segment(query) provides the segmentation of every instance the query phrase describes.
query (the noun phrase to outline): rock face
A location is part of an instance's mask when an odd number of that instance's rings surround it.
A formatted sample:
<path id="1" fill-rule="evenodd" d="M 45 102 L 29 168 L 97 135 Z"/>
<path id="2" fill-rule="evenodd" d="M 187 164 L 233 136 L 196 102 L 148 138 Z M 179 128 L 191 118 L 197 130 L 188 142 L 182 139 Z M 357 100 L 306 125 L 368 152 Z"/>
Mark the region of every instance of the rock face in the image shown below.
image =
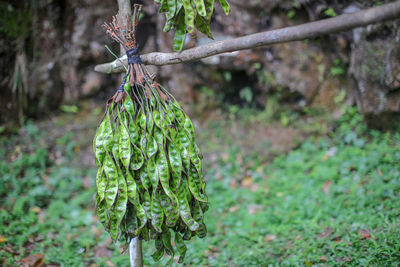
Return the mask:
<path id="1" fill-rule="evenodd" d="M 150 67 L 150 72 L 156 72 L 159 80 L 168 87 L 177 98 L 186 103 L 194 103 L 197 108 L 218 95 L 222 96 L 221 101 L 239 105 L 251 101 L 262 109 L 271 95 L 290 108 L 300 108 L 305 106 L 324 107 L 331 111 L 337 109 L 336 96 L 346 92 L 350 102 L 354 101 L 372 127 L 388 127 L 400 111 L 400 44 L 399 21 L 300 42 L 296 42 L 219 55 L 196 62 L 162 67 Z M 0 67 L 0 124 L 22 112 L 29 116 L 37 116 L 58 108 L 62 102 L 76 102 L 79 98 L 96 95 L 106 100 L 118 85 L 120 76 L 95 73 L 93 69 L 95 64 L 114 60 L 104 47 L 106 43 L 117 54 L 118 48 L 104 33 L 101 24 L 117 12 L 117 5 L 115 0 L 58 0 L 38 0 L 36 6 L 28 6 L 9 0 L 4 5 L 9 5 L 18 10 L 28 11 L 32 13 L 31 23 L 32 27 L 23 37 L 22 46 L 14 47 L 15 37 L 4 35 L 4 31 L 0 31 Z M 215 40 L 225 39 L 325 18 L 329 15 L 353 12 L 372 6 L 375 1 L 361 1 L 293 0 L 247 0 L 230 0 L 232 13 L 227 17 L 217 3 L 212 23 L 212 30 Z M 158 13 L 159 7 L 151 0 L 142 0 L 144 14 L 138 32 L 138 39 L 142 53 L 157 51 L 172 52 L 172 33 L 163 33 L 164 15 Z M 12 80 L 18 57 L 27 57 L 25 87 L 19 91 L 12 88 Z M 196 40 L 187 38 L 185 48 L 206 44 L 211 40 L 199 33 Z M 206 99 L 202 92 L 209 90 L 215 95 Z M 28 102 L 21 108 L 23 101 Z M 21 101 L 14 101 L 22 96 Z"/>
<path id="2" fill-rule="evenodd" d="M 354 94 L 360 111 L 364 114 L 366 119 L 370 126 L 378 128 L 386 128 L 394 126 L 398 121 L 398 115 L 400 115 L 400 30 L 398 23 L 386 23 L 388 24 L 369 27 L 365 29 L 361 29 L 356 32 L 358 36 L 353 44 L 350 71 L 354 78 L 357 84 Z"/>

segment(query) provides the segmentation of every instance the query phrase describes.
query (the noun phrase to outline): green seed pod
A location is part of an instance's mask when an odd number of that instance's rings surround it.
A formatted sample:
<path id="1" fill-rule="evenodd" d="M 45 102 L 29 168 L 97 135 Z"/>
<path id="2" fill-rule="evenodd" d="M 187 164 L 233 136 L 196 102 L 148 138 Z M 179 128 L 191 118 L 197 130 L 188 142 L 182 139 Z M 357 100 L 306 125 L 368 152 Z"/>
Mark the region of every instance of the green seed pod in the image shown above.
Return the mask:
<path id="1" fill-rule="evenodd" d="M 131 147 L 129 131 L 128 124 L 128 114 L 126 113 L 122 113 L 121 116 L 123 118 L 120 118 L 121 122 L 119 140 L 119 156 L 122 163 L 124 167 L 129 168 L 131 156 Z"/>
<path id="2" fill-rule="evenodd" d="M 224 11 L 227 16 L 230 12 L 230 7 L 227 1 L 225 0 L 219 0 L 220 3 L 222 8 L 223 8 Z"/>
<path id="3" fill-rule="evenodd" d="M 190 231 L 195 231 L 199 228 L 199 224 L 192 218 L 190 208 L 188 201 L 186 197 L 187 184 L 185 180 L 184 178 L 179 188 L 178 195 L 179 202 L 180 216 L 185 224 L 189 227 Z"/>
<path id="4" fill-rule="evenodd" d="M 193 215 L 196 221 L 198 221 L 200 224 L 199 228 L 196 232 L 196 236 L 197 234 L 200 238 L 204 238 L 206 236 L 207 232 L 206 226 L 205 225 L 203 221 L 204 215 L 199 203 L 200 202 L 195 202 L 194 211 L 193 210 Z"/>
<path id="5" fill-rule="evenodd" d="M 104 166 L 103 166 L 98 169 L 96 178 L 97 194 L 99 201 L 102 201 L 104 198 L 105 191 L 107 184 L 107 178 L 104 172 Z"/>
<path id="6" fill-rule="evenodd" d="M 98 194 L 96 197 L 96 204 L 97 202 L 96 209 L 96 213 L 99 220 L 103 225 L 106 230 L 109 231 L 109 225 L 107 213 L 107 209 L 105 200 L 101 200 Z"/>
<path id="7" fill-rule="evenodd" d="M 93 144 L 93 148 L 95 155 L 96 159 L 96 163 L 98 167 L 102 167 L 101 166 L 103 163 L 104 158 L 106 154 L 105 151 L 105 147 L 103 146 L 104 142 L 104 132 L 106 127 L 107 121 L 108 120 L 104 119 L 98 128 L 96 132 L 95 139 L 94 137 Z"/>
<path id="8" fill-rule="evenodd" d="M 204 17 L 205 15 L 206 17 L 206 9 L 205 7 L 204 0 L 195 0 L 196 9 L 199 15 Z"/>
<path id="9" fill-rule="evenodd" d="M 103 131 L 103 146 L 105 147 L 106 151 L 110 153 L 112 149 L 113 145 L 113 131 L 111 123 L 110 115 L 112 107 L 107 111 L 107 114 L 105 118 L 105 123 Z"/>
<path id="10" fill-rule="evenodd" d="M 107 186 L 105 190 L 105 198 L 107 205 L 107 209 L 111 209 L 113 205 L 118 192 L 118 173 L 115 165 L 113 160 L 109 154 L 107 154 L 104 161 L 104 172 L 107 178 L 108 182 Z"/>
<path id="11" fill-rule="evenodd" d="M 186 37 L 186 33 L 185 16 L 184 12 L 180 11 L 177 20 L 177 25 L 174 37 L 173 46 L 173 50 L 176 51 L 181 51 L 183 47 Z"/>
<path id="12" fill-rule="evenodd" d="M 153 191 L 153 193 L 151 203 L 151 222 L 154 228 L 157 232 L 162 232 L 162 229 L 161 229 L 163 222 L 164 218 L 164 214 L 160 203 L 159 197 L 159 193 L 158 193 L 155 191 Z"/>
<path id="13" fill-rule="evenodd" d="M 199 174 L 197 170 L 194 165 L 190 165 L 188 177 L 188 182 L 189 188 L 194 198 L 199 201 L 204 202 L 208 202 L 207 196 L 202 194 L 202 193 L 200 190 L 202 187 L 201 179 Z"/>
<path id="14" fill-rule="evenodd" d="M 195 16 L 195 12 L 193 8 L 192 4 L 190 0 L 182 0 L 184 9 L 185 11 L 185 19 L 186 29 L 188 33 L 193 34 L 195 30 L 194 25 Z"/>
<path id="15" fill-rule="evenodd" d="M 168 214 L 166 214 L 167 218 L 166 219 L 166 223 L 169 227 L 173 227 L 176 223 L 179 217 L 179 207 L 178 200 L 175 195 L 172 191 L 169 185 L 170 174 L 169 171 L 168 162 L 165 153 L 161 149 L 157 155 L 157 161 L 156 163 L 157 173 L 159 177 L 160 182 L 165 193 L 171 201 L 171 208 Z"/>
<path id="16" fill-rule="evenodd" d="M 175 243 L 178 251 L 180 255 L 178 263 L 183 263 L 183 261 L 185 257 L 187 249 L 186 245 L 185 245 L 181 235 L 177 232 L 175 232 Z"/>
<path id="17" fill-rule="evenodd" d="M 172 177 L 170 185 L 171 185 L 171 190 L 175 192 L 178 190 L 181 181 L 182 175 L 182 160 L 180 154 L 180 153 L 177 149 L 177 145 L 169 141 L 168 144 L 168 153 L 170 168 L 170 172 Z"/>
<path id="18" fill-rule="evenodd" d="M 118 172 L 118 196 L 115 205 L 114 209 L 117 220 L 116 222 L 118 227 L 119 227 L 126 212 L 128 196 L 127 193 L 127 186 L 125 178 L 122 172 L 119 168 L 117 168 Z"/>
<path id="19" fill-rule="evenodd" d="M 136 203 L 136 197 L 137 187 L 136 183 L 134 179 L 130 173 L 131 172 L 127 171 L 126 174 L 127 193 L 128 198 L 131 203 L 134 204 Z"/>
<path id="20" fill-rule="evenodd" d="M 160 239 L 156 239 L 155 242 L 156 251 L 152 254 L 152 257 L 155 261 L 159 261 L 162 257 L 164 254 L 164 248 L 163 241 Z"/>

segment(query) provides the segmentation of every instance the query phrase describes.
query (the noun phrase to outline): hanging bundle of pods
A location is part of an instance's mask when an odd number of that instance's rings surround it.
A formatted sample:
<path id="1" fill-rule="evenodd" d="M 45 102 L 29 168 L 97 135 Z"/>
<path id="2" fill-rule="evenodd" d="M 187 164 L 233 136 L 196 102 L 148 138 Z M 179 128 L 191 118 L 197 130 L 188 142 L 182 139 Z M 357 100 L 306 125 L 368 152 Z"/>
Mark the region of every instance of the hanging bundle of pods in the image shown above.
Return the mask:
<path id="1" fill-rule="evenodd" d="M 135 5 L 133 21 L 118 14 L 113 19 L 112 23 L 104 25 L 109 35 L 126 48 L 128 59 L 128 70 L 118 91 L 108 102 L 104 118 L 97 130 L 93 144 L 98 170 L 96 179 L 97 191 L 97 215 L 99 219 L 114 240 L 122 240 L 128 243 L 132 238 L 137 237 L 143 240 L 155 240 L 156 251 L 152 256 L 158 261 L 165 253 L 173 256 L 176 249 L 180 256 L 181 263 L 187 250 L 183 240 L 190 240 L 193 235 L 203 238 L 206 234 L 206 227 L 202 217 L 208 207 L 208 203 L 202 171 L 202 156 L 196 143 L 194 128 L 192 122 L 169 92 L 154 80 L 142 64 L 137 52 L 135 34 L 141 6 Z M 171 229 L 174 236 L 174 243 L 171 237 Z"/>

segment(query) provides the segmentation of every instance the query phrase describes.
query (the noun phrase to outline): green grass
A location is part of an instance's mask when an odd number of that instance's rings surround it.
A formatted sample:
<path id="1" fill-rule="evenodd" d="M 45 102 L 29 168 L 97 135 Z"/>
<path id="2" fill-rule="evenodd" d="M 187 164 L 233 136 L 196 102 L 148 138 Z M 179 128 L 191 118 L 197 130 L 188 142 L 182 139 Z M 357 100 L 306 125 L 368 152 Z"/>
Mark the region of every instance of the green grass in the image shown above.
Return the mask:
<path id="1" fill-rule="evenodd" d="M 276 157 L 269 164 L 263 164 L 266 160 L 256 154 L 246 153 L 230 139 L 229 146 L 213 160 L 205 158 L 207 189 L 211 204 L 205 218 L 209 233 L 207 237 L 189 242 L 185 265 L 198 266 L 400 266 L 400 135 L 396 133 L 382 133 L 365 129 L 360 116 L 351 108 L 336 124 L 333 133 L 323 136 L 311 136 L 296 149 Z M 7 159 L 0 162 L 1 185 L 0 190 L 0 235 L 8 240 L 0 242 L 0 266 L 18 266 L 18 261 L 29 255 L 40 253 L 44 255 L 45 262 L 68 266 L 86 266 L 92 264 L 99 266 L 128 266 L 128 255 L 120 255 L 120 244 L 109 244 L 109 239 L 94 215 L 94 169 L 80 168 L 70 164 L 72 158 L 76 157 L 74 138 L 70 133 L 53 141 L 32 124 L 28 124 L 23 130 L 23 136 L 3 137 L 0 142 L 0 157 Z M 152 266 L 164 266 L 166 260 L 155 264 L 150 257 L 152 250 L 151 245 L 144 244 L 145 264 Z M 204 148 L 212 147 L 213 143 L 203 143 Z M 224 142 L 222 138 L 207 142 Z"/>

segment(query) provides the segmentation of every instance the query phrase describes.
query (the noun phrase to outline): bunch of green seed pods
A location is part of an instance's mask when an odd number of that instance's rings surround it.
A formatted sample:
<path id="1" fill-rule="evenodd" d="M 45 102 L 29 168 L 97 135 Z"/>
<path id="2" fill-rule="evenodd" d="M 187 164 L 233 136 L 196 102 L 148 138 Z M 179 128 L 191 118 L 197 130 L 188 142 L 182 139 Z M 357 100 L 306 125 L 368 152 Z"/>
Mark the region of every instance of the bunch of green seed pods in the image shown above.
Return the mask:
<path id="1" fill-rule="evenodd" d="M 96 180 L 97 190 L 96 200 L 97 204 L 97 215 L 99 219 L 114 240 L 122 240 L 127 243 L 136 236 L 143 240 L 154 240 L 156 249 L 153 258 L 158 261 L 165 254 L 173 256 L 178 251 L 182 263 L 187 249 L 183 240 L 190 240 L 192 236 L 205 237 L 207 232 L 204 222 L 204 213 L 208 208 L 208 201 L 205 191 L 205 183 L 202 173 L 202 155 L 196 143 L 194 125 L 175 99 L 159 83 L 153 83 L 146 77 L 143 83 L 135 83 L 132 87 L 126 82 L 119 101 L 109 101 L 104 117 L 97 130 L 93 143 L 93 147 L 98 168 Z M 171 229 L 175 237 L 172 241 Z"/>
<path id="2" fill-rule="evenodd" d="M 214 11 L 215 0 L 154 0 L 155 2 L 160 4 L 160 13 L 165 13 L 166 21 L 163 31 L 167 32 L 175 28 L 174 46 L 173 47 L 176 52 L 182 50 L 184 44 L 186 33 L 188 33 L 193 36 L 195 35 L 195 28 L 212 39 L 211 28 L 210 30 L 211 17 Z M 227 16 L 230 12 L 230 6 L 226 0 L 219 0 L 219 2 L 224 11 Z"/>

